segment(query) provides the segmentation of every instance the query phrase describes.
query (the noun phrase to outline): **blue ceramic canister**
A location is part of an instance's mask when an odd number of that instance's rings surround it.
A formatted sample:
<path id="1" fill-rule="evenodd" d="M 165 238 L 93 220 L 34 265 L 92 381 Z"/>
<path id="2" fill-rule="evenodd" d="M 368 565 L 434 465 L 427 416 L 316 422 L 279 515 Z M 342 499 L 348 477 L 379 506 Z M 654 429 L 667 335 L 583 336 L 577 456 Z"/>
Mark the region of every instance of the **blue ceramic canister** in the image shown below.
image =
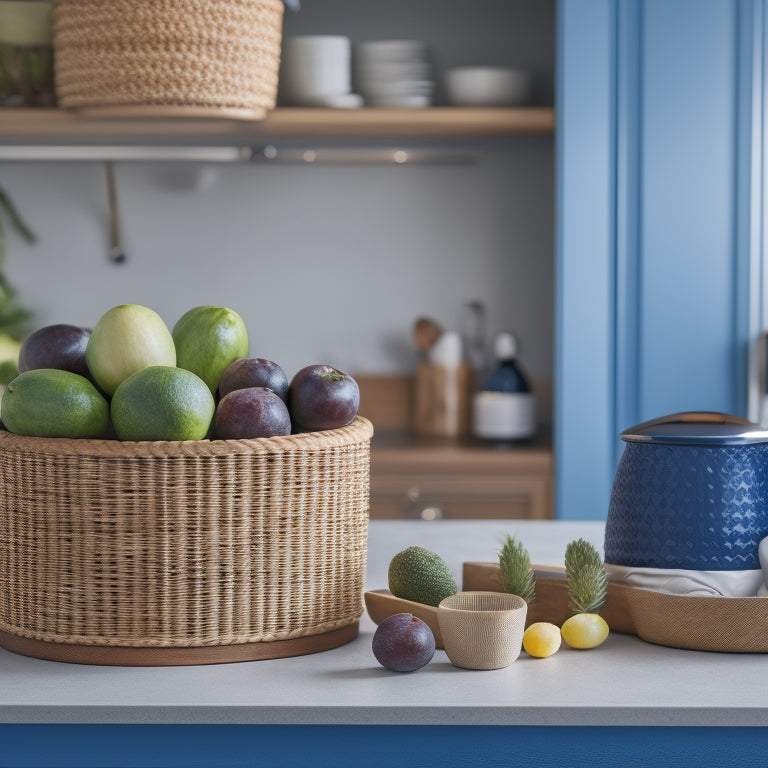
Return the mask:
<path id="1" fill-rule="evenodd" d="M 725 414 L 706 412 L 690 412 L 667 416 L 632 427 L 620 435 L 626 444 L 614 477 L 605 532 L 604 553 L 606 563 L 635 567 L 721 571 L 759 569 L 758 544 L 768 533 L 768 432 L 752 422 Z"/>

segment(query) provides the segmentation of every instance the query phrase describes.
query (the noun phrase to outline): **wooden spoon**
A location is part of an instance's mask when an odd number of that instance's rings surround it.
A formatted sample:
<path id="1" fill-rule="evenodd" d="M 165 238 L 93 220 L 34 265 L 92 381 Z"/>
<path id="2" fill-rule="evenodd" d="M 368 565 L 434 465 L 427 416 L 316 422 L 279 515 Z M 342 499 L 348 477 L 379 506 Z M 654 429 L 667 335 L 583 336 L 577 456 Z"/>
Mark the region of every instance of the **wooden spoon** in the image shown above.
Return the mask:
<path id="1" fill-rule="evenodd" d="M 415 322 L 413 332 L 416 344 L 419 349 L 426 352 L 432 348 L 443 332 L 443 328 L 436 322 L 426 317 L 420 317 Z"/>
<path id="2" fill-rule="evenodd" d="M 374 590 L 364 592 L 364 599 L 369 616 L 377 625 L 390 616 L 397 613 L 410 613 L 424 621 L 431 629 L 435 638 L 436 648 L 440 650 L 444 648 L 437 617 L 437 607 L 411 601 L 393 596 L 389 590 Z"/>

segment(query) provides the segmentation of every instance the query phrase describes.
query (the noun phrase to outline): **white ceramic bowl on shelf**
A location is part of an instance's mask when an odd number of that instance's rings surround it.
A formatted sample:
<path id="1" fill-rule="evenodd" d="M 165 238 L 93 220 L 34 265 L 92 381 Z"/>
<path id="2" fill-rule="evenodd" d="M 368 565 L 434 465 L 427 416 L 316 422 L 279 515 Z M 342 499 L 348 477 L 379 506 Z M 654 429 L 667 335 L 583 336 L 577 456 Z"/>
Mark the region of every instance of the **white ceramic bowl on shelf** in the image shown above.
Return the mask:
<path id="1" fill-rule="evenodd" d="M 445 72 L 445 89 L 449 102 L 455 106 L 477 107 L 488 106 L 520 106 L 526 104 L 530 98 L 532 87 L 532 78 L 529 72 L 508 67 L 490 66 L 453 67 Z"/>

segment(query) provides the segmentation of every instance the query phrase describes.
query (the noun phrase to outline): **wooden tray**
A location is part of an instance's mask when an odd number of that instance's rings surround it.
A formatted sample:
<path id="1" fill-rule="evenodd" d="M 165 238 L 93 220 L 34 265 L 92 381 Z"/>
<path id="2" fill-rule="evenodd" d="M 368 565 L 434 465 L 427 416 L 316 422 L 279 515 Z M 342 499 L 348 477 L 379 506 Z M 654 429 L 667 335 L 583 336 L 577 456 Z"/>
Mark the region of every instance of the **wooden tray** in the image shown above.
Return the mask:
<path id="1" fill-rule="evenodd" d="M 650 643 L 685 649 L 727 652 L 768 653 L 768 597 L 754 597 L 678 596 L 616 584 L 609 584 L 606 601 L 600 612 L 612 631 L 633 634 Z M 565 570 L 546 566 L 534 566 L 536 578 L 536 601 L 528 610 L 527 623 L 546 621 L 559 625 L 570 616 Z M 463 566 L 463 590 L 501 590 L 498 563 L 466 562 Z"/>

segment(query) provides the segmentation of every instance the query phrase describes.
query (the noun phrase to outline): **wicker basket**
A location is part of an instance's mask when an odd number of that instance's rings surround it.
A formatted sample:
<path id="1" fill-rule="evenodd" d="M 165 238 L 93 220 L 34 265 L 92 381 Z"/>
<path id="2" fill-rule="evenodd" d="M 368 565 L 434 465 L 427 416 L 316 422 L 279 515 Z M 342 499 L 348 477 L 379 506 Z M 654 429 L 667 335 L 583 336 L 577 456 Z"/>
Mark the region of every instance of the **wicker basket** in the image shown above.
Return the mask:
<path id="1" fill-rule="evenodd" d="M 0 646 L 32 656 L 85 663 L 122 664 L 189 664 L 292 656 L 335 647 L 355 638 L 362 605 L 367 549 L 371 423 L 359 416 L 351 425 L 337 430 L 250 440 L 168 442 L 130 442 L 22 437 L 0 430 Z"/>
<path id="2" fill-rule="evenodd" d="M 275 106 L 282 36 L 283 0 L 93 0 L 54 0 L 53 12 L 54 72 L 59 107 L 106 109 L 118 114 L 197 114 L 261 120 Z"/>

